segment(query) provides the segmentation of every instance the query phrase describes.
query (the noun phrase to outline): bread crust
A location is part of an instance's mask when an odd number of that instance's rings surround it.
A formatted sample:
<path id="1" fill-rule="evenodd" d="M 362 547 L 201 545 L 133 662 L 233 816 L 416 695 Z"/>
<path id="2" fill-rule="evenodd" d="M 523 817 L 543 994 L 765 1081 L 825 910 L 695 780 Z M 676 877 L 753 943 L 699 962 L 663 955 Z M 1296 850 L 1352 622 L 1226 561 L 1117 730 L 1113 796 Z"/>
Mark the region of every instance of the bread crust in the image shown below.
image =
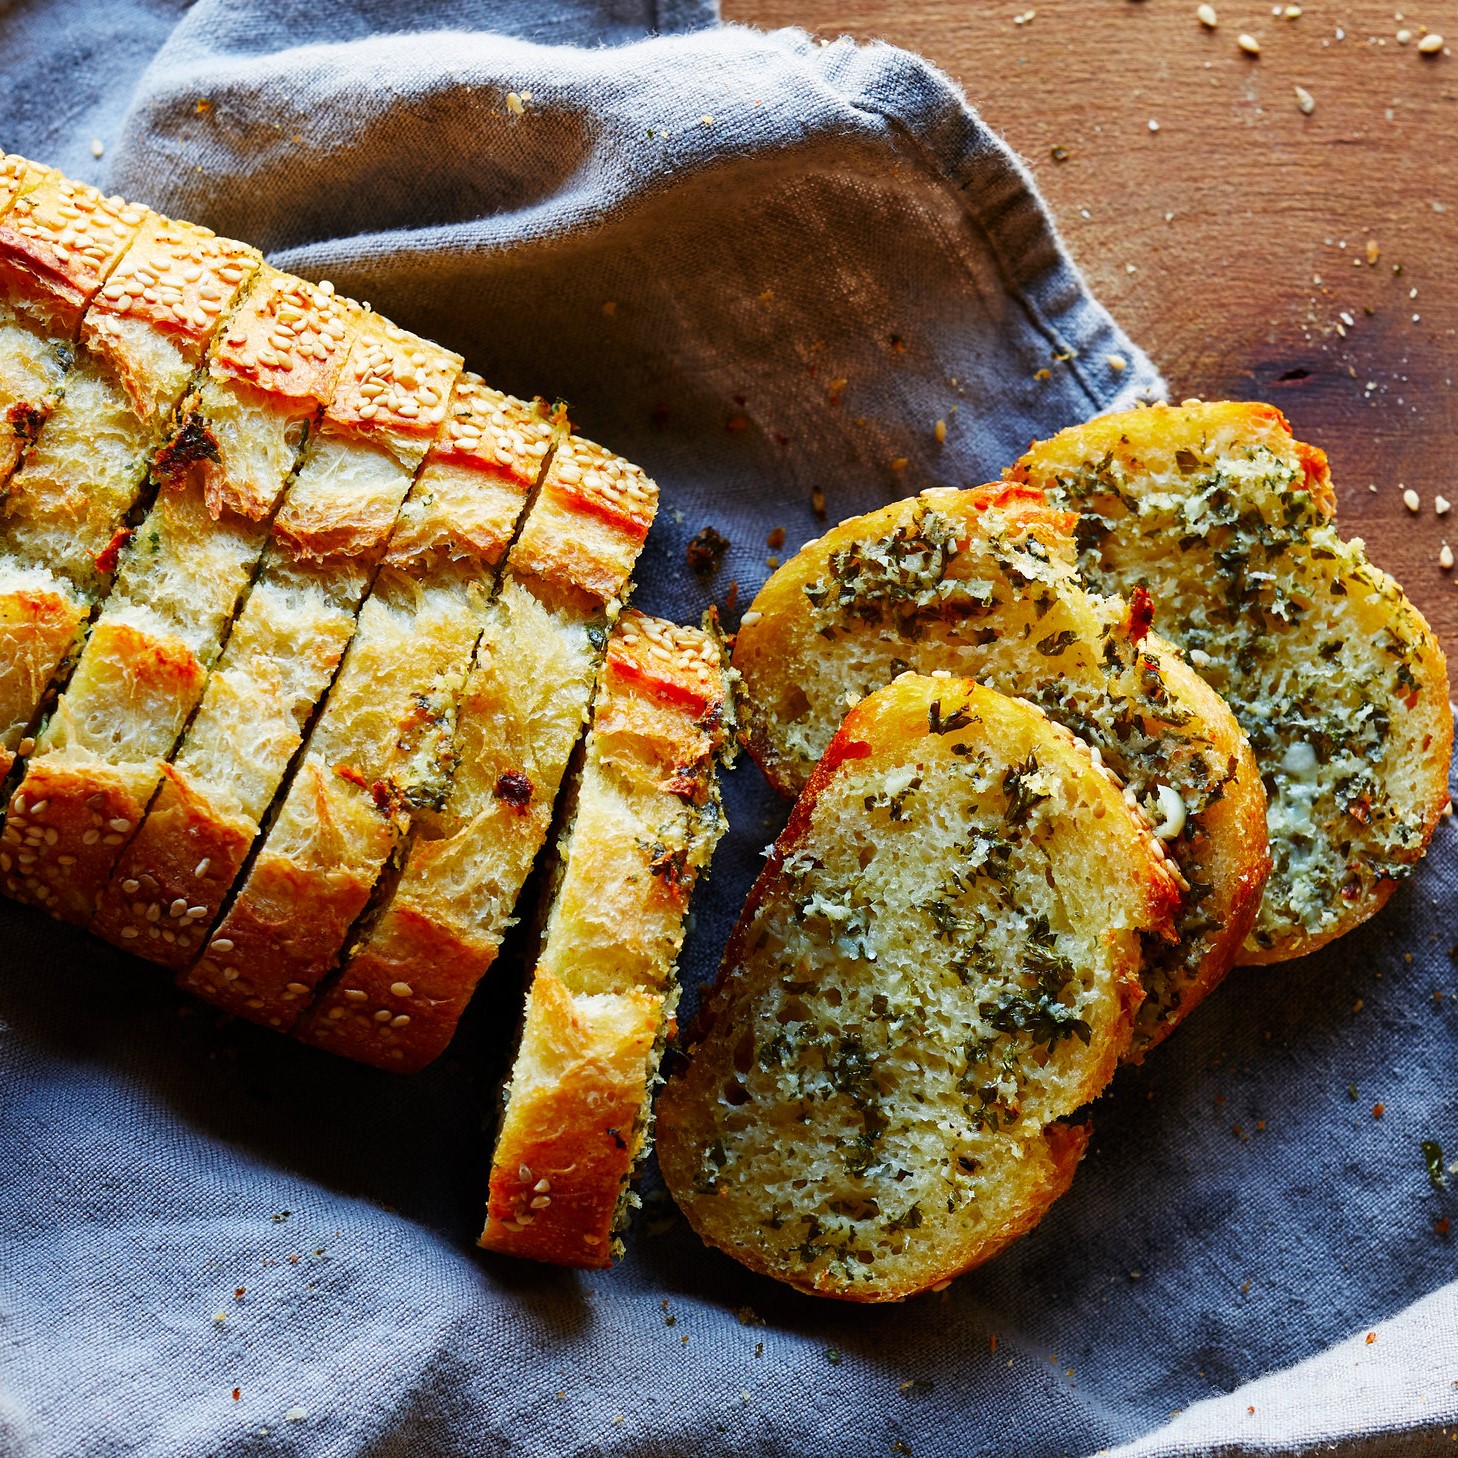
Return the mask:
<path id="1" fill-rule="evenodd" d="M 1171 935 L 1178 893 L 1172 872 L 1147 828 L 1125 805 L 1117 784 L 1061 729 L 1032 707 L 981 688 L 970 680 L 919 678 L 908 673 L 852 708 L 797 802 L 735 926 L 720 973 L 687 1037 L 688 1064 L 670 1077 L 658 1104 L 659 1160 L 668 1186 L 698 1234 L 753 1269 L 815 1294 L 862 1301 L 896 1300 L 937 1286 L 995 1253 L 1032 1226 L 1067 1184 L 1087 1135 L 1058 1123 L 1102 1089 L 1128 1045 L 1139 1000 L 1139 935 Z M 1052 772 L 1081 796 L 1077 833 L 1060 818 L 1058 834 L 1093 837 L 1077 851 L 1125 873 L 1083 908 L 1084 925 L 1105 949 L 1099 1008 L 1087 1050 L 1062 1055 L 1068 1076 L 1023 1105 L 1023 1119 L 1043 1125 L 1036 1132 L 994 1122 L 978 1151 L 1006 1161 L 981 1187 L 979 1212 L 960 1226 L 931 1210 L 886 1228 L 906 1238 L 901 1255 L 855 1266 L 855 1243 L 869 1243 L 858 1222 L 890 1216 L 899 1184 L 854 1185 L 881 1196 L 880 1213 L 851 1216 L 850 1247 L 810 1249 L 820 1223 L 813 1222 L 803 1250 L 780 1232 L 796 1213 L 768 1207 L 771 1179 L 778 1190 L 796 1171 L 809 1178 L 823 1155 L 836 1101 L 802 1081 L 797 1114 L 781 1102 L 773 1070 L 784 1055 L 755 1050 L 756 1027 L 784 1024 L 763 1000 L 778 982 L 775 918 L 795 900 L 791 880 L 845 852 L 832 845 L 863 845 L 861 873 L 882 853 L 899 854 L 885 837 L 915 836 L 916 826 L 897 831 L 894 823 L 874 830 L 838 819 L 885 765 L 900 784 L 902 765 L 954 764 L 969 744 L 992 753 L 994 766 L 1020 763 L 1026 745 L 1035 744 L 1039 773 Z M 824 965 L 793 963 L 794 996 L 821 997 L 838 1010 L 852 997 L 850 953 L 823 948 Z M 935 1099 L 932 1081 L 946 1054 L 933 1023 L 922 1023 L 913 1038 L 926 1100 Z M 735 1131 L 778 1128 L 789 1118 L 795 1138 L 777 1143 L 773 1173 L 748 1144 L 740 1165 Z M 888 1048 L 852 1074 L 862 1085 L 893 1057 Z M 818 1023 L 813 1034 L 816 1058 L 831 1058 L 830 1026 Z M 1022 814 L 1021 787 L 1008 788 L 1008 815 Z M 891 965 L 870 984 L 893 989 Z M 798 940 L 782 954 L 797 957 Z M 716 1170 L 706 1185 L 700 1169 Z"/>
<path id="2" fill-rule="evenodd" d="M 1181 922 L 1181 943 L 1145 963 L 1146 993 L 1130 1058 L 1137 1060 L 1170 1033 L 1228 972 L 1253 923 L 1268 868 L 1264 791 L 1246 737 L 1221 699 L 1184 664 L 1175 648 L 1148 630 L 1148 613 L 1089 596 L 1075 572 L 1077 514 L 1051 505 L 1039 490 L 997 482 L 968 491 L 935 490 L 841 523 L 781 566 L 756 596 L 735 639 L 734 662 L 743 683 L 747 746 L 776 790 L 791 797 L 801 789 L 845 709 L 843 693 L 858 697 L 906 670 L 946 669 L 1030 700 L 1095 746 L 1169 835 L 1168 849 L 1195 892 Z M 1155 807 L 1160 784 L 1181 796 L 1178 829 Z"/>
<path id="3" fill-rule="evenodd" d="M 21 572 L 0 593 L 0 712 L 0 781 L 8 776 L 48 688 L 60 667 L 77 648 L 87 614 L 87 605 L 68 587 L 45 573 Z"/>
<path id="4" fill-rule="evenodd" d="M 620 994 L 574 997 L 558 979 L 539 971 L 530 988 L 510 1102 L 493 1157 L 486 1224 L 478 1244 L 499 1253 L 585 1269 L 601 1269 L 612 1265 L 616 1214 L 621 1188 L 643 1147 L 642 1112 L 663 1021 L 663 995 L 637 988 Z"/>
<path id="5" fill-rule="evenodd" d="M 75 337 L 82 315 L 148 216 L 148 210 L 102 194 L 97 189 L 49 171 L 36 185 L 21 192 L 0 219 L 0 293 L 52 337 Z"/>
<path id="6" fill-rule="evenodd" d="M 1446 661 L 1435 636 L 1395 582 L 1367 560 L 1360 540 L 1344 541 L 1334 528 L 1335 499 L 1324 453 L 1293 438 L 1286 417 L 1268 404 L 1190 402 L 1101 417 L 1035 445 L 1009 472 L 1010 479 L 1040 487 L 1083 514 L 1081 568 L 1096 584 L 1117 590 L 1144 580 L 1154 597 L 1160 630 L 1189 650 L 1193 666 L 1222 694 L 1248 733 L 1271 798 L 1268 813 L 1274 866 L 1257 920 L 1237 960 L 1269 964 L 1313 952 L 1373 915 L 1424 852 L 1446 802 L 1452 728 Z"/>

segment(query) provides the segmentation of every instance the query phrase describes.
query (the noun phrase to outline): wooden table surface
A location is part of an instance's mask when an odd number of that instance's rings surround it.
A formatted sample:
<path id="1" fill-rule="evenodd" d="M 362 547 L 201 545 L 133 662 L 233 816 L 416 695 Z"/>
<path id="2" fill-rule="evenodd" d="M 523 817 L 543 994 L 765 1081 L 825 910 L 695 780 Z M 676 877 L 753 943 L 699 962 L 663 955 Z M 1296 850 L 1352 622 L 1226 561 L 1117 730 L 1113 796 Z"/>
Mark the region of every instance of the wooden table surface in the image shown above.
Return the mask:
<path id="1" fill-rule="evenodd" d="M 1174 397 L 1265 399 L 1287 412 L 1298 436 L 1323 447 L 1330 456 L 1344 533 L 1365 537 L 1373 559 L 1397 576 L 1458 658 L 1458 573 L 1439 568 L 1443 540 L 1458 553 L 1458 490 L 1453 434 L 1458 418 L 1458 15 L 1450 4 L 1307 3 L 1298 16 L 1273 15 L 1271 4 L 1215 0 L 1217 27 L 1202 25 L 1195 0 L 1034 0 L 1030 6 L 965 0 L 724 0 L 724 17 L 770 28 L 796 24 L 824 37 L 880 38 L 921 52 L 957 80 L 974 106 L 1031 166 L 1073 254 L 1100 298 L 1164 371 Z M 1447 23 L 1451 53 L 1422 54 L 1423 21 L 1436 30 Z M 1242 33 L 1258 40 L 1258 56 L 1239 49 Z M 1422 499 L 1416 515 L 1403 504 L 1404 488 Z M 1439 495 L 1455 502 L 1445 517 L 1434 509 Z M 1304 112 L 1296 86 L 1315 102 Z"/>

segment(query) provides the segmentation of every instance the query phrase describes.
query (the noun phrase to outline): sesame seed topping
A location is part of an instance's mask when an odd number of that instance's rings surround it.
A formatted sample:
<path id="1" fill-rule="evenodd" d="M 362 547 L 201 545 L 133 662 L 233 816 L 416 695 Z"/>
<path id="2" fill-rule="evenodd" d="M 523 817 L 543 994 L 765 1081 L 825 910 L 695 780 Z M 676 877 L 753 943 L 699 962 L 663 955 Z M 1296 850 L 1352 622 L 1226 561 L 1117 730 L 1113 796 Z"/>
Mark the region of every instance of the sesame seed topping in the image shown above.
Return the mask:
<path id="1" fill-rule="evenodd" d="M 407 998 L 413 995 L 413 990 L 410 984 L 403 981 L 396 981 L 391 986 L 390 990 L 393 995 L 402 998 Z"/>
<path id="2" fill-rule="evenodd" d="M 1424 36 L 1418 45 L 1418 51 L 1425 56 L 1436 55 L 1442 51 L 1445 43 L 1442 35 L 1435 32 Z"/>
<path id="3" fill-rule="evenodd" d="M 1252 56 L 1259 56 L 1261 49 L 1260 43 L 1255 37 L 1248 33 L 1241 33 L 1237 38 L 1237 46 L 1243 52 Z"/>
<path id="4" fill-rule="evenodd" d="M 1417 513 L 1421 508 L 1421 500 L 1419 494 L 1413 488 L 1408 488 L 1403 491 L 1402 499 L 1403 503 L 1410 512 Z"/>
<path id="5" fill-rule="evenodd" d="M 1440 568 L 1445 571 L 1451 570 L 1454 565 L 1454 555 L 1453 550 L 1447 542 L 1443 542 L 1440 548 L 1438 559 Z"/>
<path id="6" fill-rule="evenodd" d="M 225 954 L 234 950 L 235 943 L 231 939 L 224 937 L 215 938 L 210 944 L 208 951 L 219 954 Z"/>
<path id="7" fill-rule="evenodd" d="M 1196 16 L 1200 23 L 1210 29 L 1214 29 L 1218 23 L 1218 17 L 1213 5 L 1206 3 L 1198 6 L 1196 10 Z"/>

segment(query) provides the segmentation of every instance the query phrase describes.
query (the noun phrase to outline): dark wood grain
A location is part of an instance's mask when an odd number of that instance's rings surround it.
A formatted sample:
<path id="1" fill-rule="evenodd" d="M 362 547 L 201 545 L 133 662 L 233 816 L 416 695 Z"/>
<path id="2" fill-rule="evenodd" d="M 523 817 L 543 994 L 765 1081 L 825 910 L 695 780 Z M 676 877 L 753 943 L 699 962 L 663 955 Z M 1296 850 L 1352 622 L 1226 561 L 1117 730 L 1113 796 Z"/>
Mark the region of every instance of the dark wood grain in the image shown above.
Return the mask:
<path id="1" fill-rule="evenodd" d="M 1458 505 L 1443 519 L 1433 509 L 1440 493 L 1458 504 L 1452 445 L 1458 399 L 1458 21 L 1450 7 L 1428 6 L 1433 24 L 1449 20 L 1453 55 L 1420 56 L 1418 8 L 1399 24 L 1392 4 L 1310 2 L 1299 19 L 1273 18 L 1270 4 L 1220 4 L 1215 31 L 1199 24 L 1194 0 L 1037 0 L 1032 21 L 1013 23 L 1029 7 L 962 0 L 844 0 L 724 0 L 725 17 L 770 27 L 798 24 L 826 37 L 883 38 L 919 51 L 953 75 L 982 114 L 1032 166 L 1072 252 L 1098 294 L 1165 372 L 1175 396 L 1267 398 L 1288 413 L 1299 436 L 1325 448 L 1331 459 L 1345 532 L 1366 538 L 1372 557 L 1397 576 L 1440 633 L 1451 656 L 1458 652 L 1458 589 L 1437 561 L 1444 538 L 1458 551 Z M 1242 31 L 1260 40 L 1258 58 L 1236 46 Z M 1422 497 L 1417 516 L 1403 506 L 1404 486 Z M 1316 100 L 1310 116 L 1299 110 L 1297 84 Z M 1395 38 L 1404 23 L 1413 31 L 1407 46 Z"/>

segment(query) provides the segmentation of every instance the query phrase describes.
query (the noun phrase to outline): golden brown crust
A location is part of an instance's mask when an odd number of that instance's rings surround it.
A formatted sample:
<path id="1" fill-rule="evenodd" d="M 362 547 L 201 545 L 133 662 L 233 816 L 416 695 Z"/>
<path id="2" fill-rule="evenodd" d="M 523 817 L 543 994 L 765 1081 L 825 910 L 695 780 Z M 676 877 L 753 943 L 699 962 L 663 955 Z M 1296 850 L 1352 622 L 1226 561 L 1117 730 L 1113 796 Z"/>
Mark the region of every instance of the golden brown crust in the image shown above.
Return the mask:
<path id="1" fill-rule="evenodd" d="M 593 443 L 574 437 L 560 446 L 542 485 L 540 494 L 513 552 L 512 570 L 520 575 L 537 577 L 553 591 L 602 604 L 621 598 L 657 509 L 657 486 L 638 468 Z"/>
<path id="2" fill-rule="evenodd" d="M 321 874 L 265 852 L 255 863 L 247 881 L 247 895 L 239 897 L 195 966 L 179 974 L 177 984 L 237 1016 L 279 1029 L 291 1025 L 321 974 L 330 966 L 350 925 L 363 909 L 372 885 L 345 871 Z"/>
<path id="3" fill-rule="evenodd" d="M 427 457 L 416 489 L 396 524 L 385 559 L 390 566 L 419 575 L 444 562 L 466 559 L 494 569 L 508 549 L 522 508 L 541 475 L 542 466 L 559 430 L 539 402 L 529 404 L 491 389 L 478 376 L 468 373 L 459 376 L 450 400 L 449 416 Z"/>
<path id="4" fill-rule="evenodd" d="M 198 966 L 178 977 L 179 984 L 236 1015 L 277 1028 L 290 1028 L 323 976 L 333 967 L 351 926 L 365 908 L 377 874 L 397 840 L 399 808 L 389 785 L 369 781 L 349 764 L 328 768 L 311 755 L 299 768 L 284 805 L 296 831 L 308 819 L 312 840 L 281 853 L 267 840 Z"/>
<path id="5" fill-rule="evenodd" d="M 416 464 L 446 419 L 448 397 L 464 363 L 461 356 L 402 329 L 373 312 L 364 321 L 324 412 L 325 427 L 343 435 L 388 444 L 411 465 Z"/>
<path id="6" fill-rule="evenodd" d="M 235 295 L 257 269 L 262 255 L 250 246 L 215 235 L 207 229 L 149 214 L 132 244 L 95 297 L 82 323 L 81 340 L 87 347 L 107 360 L 123 383 L 140 417 L 146 420 L 171 408 L 176 398 L 159 399 L 148 371 L 150 360 L 138 357 L 121 321 L 139 322 L 169 339 L 184 362 L 195 365 Z"/>
<path id="7" fill-rule="evenodd" d="M 159 964 L 180 971 L 197 959 L 203 941 L 253 842 L 256 826 L 245 816 L 225 814 L 191 786 L 185 774 L 173 765 L 164 765 L 162 786 L 137 834 L 125 848 L 100 899 L 91 930 L 100 937 Z"/>
<path id="8" fill-rule="evenodd" d="M 574 996 L 556 978 L 540 972 L 534 979 L 527 1001 L 525 1029 L 515 1071 L 511 1099 L 494 1153 L 486 1224 L 478 1244 L 496 1252 L 586 1269 L 606 1268 L 612 1263 L 614 1220 L 620 1191 L 630 1175 L 642 1143 L 641 1116 L 652 1058 L 663 1018 L 663 995 L 637 988 L 616 996 Z"/>
<path id="9" fill-rule="evenodd" d="M 55 336 L 74 337 L 86 309 L 147 217 L 148 210 L 102 194 L 97 189 L 50 172 L 38 185 L 20 194 L 0 221 L 0 289 L 18 309 L 32 315 Z"/>
<path id="10" fill-rule="evenodd" d="M 140 778 L 119 768 L 91 760 L 75 764 L 49 754 L 29 761 L 23 782 L 11 797 L 4 836 L 14 848 L 16 863 L 13 881 L 7 879 L 6 890 L 13 899 L 42 907 L 56 917 L 85 926 L 93 912 L 96 889 L 103 885 L 117 854 L 142 818 L 153 782 L 150 773 Z"/>
<path id="11" fill-rule="evenodd" d="M 332 395 L 355 332 L 364 318 L 359 305 L 335 294 L 331 285 L 317 285 L 264 265 L 215 342 L 209 366 L 211 374 L 218 380 L 235 379 L 271 394 L 317 408 L 324 407 Z"/>

